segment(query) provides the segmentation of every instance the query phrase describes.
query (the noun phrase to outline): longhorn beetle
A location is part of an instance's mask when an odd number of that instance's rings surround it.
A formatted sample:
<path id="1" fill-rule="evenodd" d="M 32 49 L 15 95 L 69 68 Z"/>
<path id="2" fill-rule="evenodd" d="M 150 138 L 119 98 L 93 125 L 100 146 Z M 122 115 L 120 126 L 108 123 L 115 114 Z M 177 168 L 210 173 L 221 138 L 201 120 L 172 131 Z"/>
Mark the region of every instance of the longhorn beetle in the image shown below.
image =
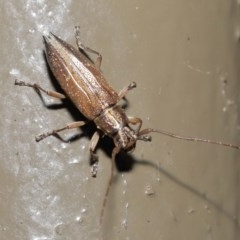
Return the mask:
<path id="1" fill-rule="evenodd" d="M 135 148 L 137 140 L 147 141 L 151 141 L 151 136 L 146 134 L 154 132 L 171 137 L 190 141 L 203 142 L 225 146 L 237 149 L 240 149 L 240 146 L 232 144 L 192 137 L 184 137 L 168 132 L 157 129 L 149 128 L 141 130 L 142 120 L 136 117 L 128 117 L 118 102 L 125 97 L 128 91 L 136 87 L 136 83 L 132 82 L 118 93 L 108 84 L 100 70 L 102 59 L 101 54 L 82 44 L 80 40 L 80 27 L 75 27 L 76 42 L 79 49 L 78 50 L 58 37 L 51 33 L 49 35 L 43 36 L 44 40 L 46 57 L 49 65 L 56 79 L 66 95 L 53 91 L 47 91 L 37 84 L 27 83 L 19 80 L 15 80 L 15 85 L 32 87 L 39 92 L 41 91 L 50 96 L 62 99 L 68 97 L 75 105 L 78 109 L 89 121 L 93 121 L 98 129 L 94 133 L 90 142 L 90 152 L 92 160 L 96 163 L 98 158 L 95 151 L 101 133 L 112 138 L 115 146 L 112 152 L 112 163 L 111 174 L 106 192 L 104 198 L 100 218 L 100 227 L 103 219 L 104 211 L 113 176 L 113 163 L 117 154 L 122 150 L 129 151 Z M 49 136 L 54 135 L 64 130 L 81 127 L 87 123 L 86 121 L 79 121 L 68 124 L 64 127 L 42 134 L 36 137 L 36 142 L 40 141 Z M 87 52 L 97 55 L 97 60 L 93 63 L 89 57 L 85 54 Z M 95 166 L 92 174 L 95 178 L 97 170 Z M 134 130 L 131 125 L 137 125 Z"/>

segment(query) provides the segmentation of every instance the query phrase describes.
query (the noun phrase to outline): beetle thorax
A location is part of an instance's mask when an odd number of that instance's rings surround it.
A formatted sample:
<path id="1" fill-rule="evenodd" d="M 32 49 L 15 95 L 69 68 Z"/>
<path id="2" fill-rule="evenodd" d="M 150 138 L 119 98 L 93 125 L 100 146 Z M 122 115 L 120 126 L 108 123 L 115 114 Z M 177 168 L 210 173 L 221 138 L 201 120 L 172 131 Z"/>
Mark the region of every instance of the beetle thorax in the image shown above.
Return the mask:
<path id="1" fill-rule="evenodd" d="M 136 134 L 130 127 L 126 126 L 122 128 L 118 130 L 118 131 L 114 137 L 114 142 L 115 146 L 125 150 L 128 151 L 130 151 L 134 149 L 136 144 L 137 139 L 137 135 Z"/>

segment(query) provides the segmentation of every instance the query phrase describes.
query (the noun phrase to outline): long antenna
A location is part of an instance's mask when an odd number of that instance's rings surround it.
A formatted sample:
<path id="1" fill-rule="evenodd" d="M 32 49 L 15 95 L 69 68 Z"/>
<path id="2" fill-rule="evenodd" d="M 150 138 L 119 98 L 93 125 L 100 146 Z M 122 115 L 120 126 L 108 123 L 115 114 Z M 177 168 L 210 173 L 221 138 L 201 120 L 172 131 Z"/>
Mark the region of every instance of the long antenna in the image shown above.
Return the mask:
<path id="1" fill-rule="evenodd" d="M 169 132 L 157 129 L 148 128 L 139 132 L 139 136 L 140 136 L 151 133 L 152 132 L 160 133 L 161 134 L 170 137 L 180 139 L 187 141 L 198 142 L 202 142 L 207 143 L 224 146 L 240 150 L 240 146 L 238 145 L 233 144 L 229 143 L 225 143 L 220 141 L 217 141 L 206 139 L 194 137 L 186 137 L 182 136 Z"/>
<path id="2" fill-rule="evenodd" d="M 105 193 L 103 202 L 100 215 L 100 220 L 99 222 L 101 230 L 101 238 L 102 240 L 104 239 L 103 228 L 103 220 L 105 209 L 107 203 L 108 197 L 112 183 L 113 179 L 114 166 L 116 155 L 119 153 L 120 149 L 116 147 L 116 148 L 113 149 L 111 163 L 111 172 L 108 182 L 107 188 Z"/>

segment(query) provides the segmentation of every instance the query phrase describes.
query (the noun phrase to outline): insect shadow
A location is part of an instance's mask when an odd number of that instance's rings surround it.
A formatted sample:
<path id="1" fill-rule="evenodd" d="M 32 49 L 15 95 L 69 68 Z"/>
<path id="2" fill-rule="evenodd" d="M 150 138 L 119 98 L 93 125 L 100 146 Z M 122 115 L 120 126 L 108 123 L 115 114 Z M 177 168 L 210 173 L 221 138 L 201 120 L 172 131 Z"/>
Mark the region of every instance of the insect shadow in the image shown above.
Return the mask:
<path id="1" fill-rule="evenodd" d="M 158 172 L 166 177 L 177 185 L 186 190 L 190 192 L 194 195 L 206 202 L 211 206 L 214 208 L 225 217 L 234 223 L 239 232 L 240 230 L 239 219 L 232 214 L 226 209 L 219 203 L 215 200 L 211 199 L 207 194 L 198 190 L 189 184 L 176 177 L 172 174 L 154 162 L 147 160 L 135 160 L 134 163 L 137 164 L 143 165 L 146 167 L 150 167 L 156 169 Z"/>

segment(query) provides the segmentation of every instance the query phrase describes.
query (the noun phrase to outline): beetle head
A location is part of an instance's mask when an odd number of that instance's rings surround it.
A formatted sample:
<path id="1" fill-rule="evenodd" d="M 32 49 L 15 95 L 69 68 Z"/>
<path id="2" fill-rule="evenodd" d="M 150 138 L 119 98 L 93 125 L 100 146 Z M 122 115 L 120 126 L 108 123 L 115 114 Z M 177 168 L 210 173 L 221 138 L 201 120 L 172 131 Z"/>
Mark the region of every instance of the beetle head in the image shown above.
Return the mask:
<path id="1" fill-rule="evenodd" d="M 146 141 L 151 141 L 151 136 L 147 135 L 144 133 L 140 133 L 140 134 L 132 129 L 128 126 L 125 126 L 119 130 L 113 138 L 114 139 L 114 143 L 117 148 L 122 149 L 126 151 L 131 151 L 135 149 L 137 140 Z"/>
<path id="2" fill-rule="evenodd" d="M 126 151 L 129 151 L 134 150 L 135 146 L 136 146 L 136 142 L 138 138 L 138 137 L 133 129 L 129 128 L 131 127 L 125 126 L 119 130 L 114 137 L 114 142 L 115 146 Z"/>

